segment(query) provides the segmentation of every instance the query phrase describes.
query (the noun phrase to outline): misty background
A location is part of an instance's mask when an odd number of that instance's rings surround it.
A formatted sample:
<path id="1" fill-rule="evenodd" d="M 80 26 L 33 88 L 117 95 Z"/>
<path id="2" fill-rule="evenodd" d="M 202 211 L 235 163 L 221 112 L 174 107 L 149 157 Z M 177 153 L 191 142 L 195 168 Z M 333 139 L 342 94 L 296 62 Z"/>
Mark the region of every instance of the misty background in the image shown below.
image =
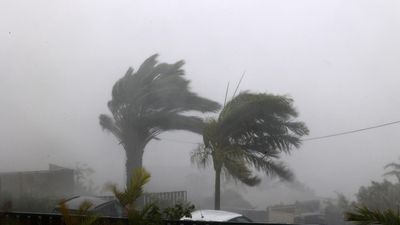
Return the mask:
<path id="1" fill-rule="evenodd" d="M 106 182 L 124 183 L 125 152 L 113 136 L 101 130 L 98 120 L 99 113 L 109 113 L 106 104 L 111 98 L 111 88 L 130 66 L 136 69 L 146 58 L 155 53 L 160 53 L 159 61 L 171 63 L 182 59 L 186 61 L 184 68 L 193 90 L 202 96 L 223 102 L 227 83 L 236 84 L 244 70 L 247 72 L 239 89 L 291 95 L 300 114 L 299 119 L 305 122 L 310 130 L 309 138 L 396 121 L 400 118 L 399 82 L 400 30 L 400 3 L 396 1 L 317 1 L 132 1 L 20 1 L 2 0 L 0 7 L 0 172 L 47 169 L 48 162 L 72 168 L 78 163 L 85 163 L 95 170 L 93 180 L 101 187 Z M 344 136 L 304 142 L 301 148 L 284 159 L 294 171 L 298 180 L 310 196 L 332 197 L 339 191 L 352 198 L 360 186 L 382 178 L 383 166 L 400 156 L 398 143 L 399 125 Z M 147 146 L 144 157 L 144 166 L 153 174 L 148 191 L 170 191 L 186 189 L 189 195 L 212 196 L 214 175 L 211 169 L 199 170 L 190 164 L 189 154 L 201 140 L 201 136 L 185 132 L 170 132 L 160 136 L 161 141 L 153 141 Z M 257 187 L 236 187 L 257 209 L 276 203 L 295 200 L 302 195 L 296 194 L 292 184 L 282 184 L 275 180 L 266 179 Z M 286 198 L 273 198 L 278 192 Z M 227 189 L 235 187 L 231 184 L 224 184 Z"/>

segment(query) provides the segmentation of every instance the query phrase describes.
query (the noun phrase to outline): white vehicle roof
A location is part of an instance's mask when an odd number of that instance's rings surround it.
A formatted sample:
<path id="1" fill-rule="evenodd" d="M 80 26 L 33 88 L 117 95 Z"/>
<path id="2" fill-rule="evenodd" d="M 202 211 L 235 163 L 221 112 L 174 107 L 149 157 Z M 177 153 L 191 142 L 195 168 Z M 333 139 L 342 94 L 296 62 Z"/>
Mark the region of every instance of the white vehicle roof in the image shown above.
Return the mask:
<path id="1" fill-rule="evenodd" d="M 184 220 L 203 221 L 228 221 L 234 218 L 242 216 L 241 214 L 230 212 L 219 210 L 197 210 L 191 213 L 192 217 L 193 218 L 184 217 L 180 220 Z"/>

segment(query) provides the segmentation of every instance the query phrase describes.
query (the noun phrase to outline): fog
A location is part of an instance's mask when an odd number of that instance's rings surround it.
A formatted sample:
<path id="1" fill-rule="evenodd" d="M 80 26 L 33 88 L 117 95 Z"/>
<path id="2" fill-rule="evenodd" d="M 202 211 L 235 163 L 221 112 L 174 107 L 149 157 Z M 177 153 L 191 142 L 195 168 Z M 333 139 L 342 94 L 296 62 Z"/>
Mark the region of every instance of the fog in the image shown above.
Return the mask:
<path id="1" fill-rule="evenodd" d="M 368 127 L 399 120 L 400 108 L 399 71 L 400 39 L 400 3 L 396 1 L 337 1 L 157 1 L 22 1 L 2 0 L 0 4 L 0 136 L 0 172 L 42 170 L 50 163 L 72 168 L 78 163 L 85 163 L 95 170 L 93 180 L 100 186 L 109 181 L 123 184 L 125 180 L 125 151 L 113 136 L 101 129 L 98 118 L 101 113 L 108 113 L 107 104 L 111 97 L 111 88 L 130 66 L 137 68 L 146 58 L 155 53 L 161 54 L 158 61 L 172 63 L 183 59 L 187 78 L 191 80 L 192 91 L 223 104 L 227 82 L 235 86 L 243 72 L 246 71 L 239 90 L 291 95 L 300 114 L 299 120 L 304 121 L 310 130 L 309 138 Z M 383 166 L 400 156 L 398 143 L 399 124 L 352 134 L 317 140 L 304 141 L 302 147 L 283 158 L 295 173 L 298 182 L 304 185 L 309 196 L 333 197 L 339 191 L 352 199 L 361 185 L 366 185 L 372 180 L 382 180 Z M 153 175 L 148 191 L 170 191 L 187 189 L 189 198 L 205 198 L 213 194 L 213 169 L 201 170 L 190 164 L 189 154 L 202 140 L 201 136 L 182 131 L 162 133 L 159 141 L 154 140 L 145 148 L 144 165 Z M 302 192 L 297 193 L 291 185 L 266 178 L 260 186 L 250 188 L 239 185 L 236 189 L 249 200 L 254 208 L 265 208 L 268 204 L 294 201 L 306 195 Z M 193 176 L 205 181 L 194 185 Z M 235 188 L 230 182 L 225 188 Z M 281 192 L 282 198 L 273 197 Z"/>

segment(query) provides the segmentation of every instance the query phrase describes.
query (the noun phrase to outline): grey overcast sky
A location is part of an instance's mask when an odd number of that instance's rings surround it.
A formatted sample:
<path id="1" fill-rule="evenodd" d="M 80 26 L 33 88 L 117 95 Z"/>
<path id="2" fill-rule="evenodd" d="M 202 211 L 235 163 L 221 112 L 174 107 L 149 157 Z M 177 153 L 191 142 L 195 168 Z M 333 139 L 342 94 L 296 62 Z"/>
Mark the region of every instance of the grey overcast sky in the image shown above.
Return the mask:
<path id="1" fill-rule="evenodd" d="M 108 112 L 106 106 L 114 82 L 123 75 L 129 66 L 137 68 L 144 59 L 155 53 L 160 53 L 159 60 L 171 63 L 181 59 L 186 61 L 185 69 L 193 90 L 202 95 L 222 102 L 227 82 L 236 83 L 245 69 L 247 73 L 239 89 L 290 95 L 295 101 L 300 117 L 310 128 L 310 137 L 318 136 L 400 120 L 400 62 L 400 2 L 395 0 L 328 0 L 212 1 L 130 1 L 18 0 L 1 0 L 0 8 L 0 171 L 45 169 L 48 162 L 73 167 L 76 162 L 87 163 L 96 170 L 95 180 L 99 183 L 109 181 L 124 182 L 124 152 L 112 135 L 103 132 L 98 123 L 98 114 Z M 400 155 L 399 137 L 400 124 L 361 133 L 328 139 L 304 142 L 303 146 L 285 159 L 300 180 L 321 196 L 333 196 L 336 190 L 351 197 L 361 185 L 367 185 L 372 180 L 381 180 L 385 163 L 397 160 Z M 190 166 L 189 154 L 195 145 L 168 141 L 154 141 L 147 147 L 144 162 L 155 178 L 171 176 L 163 173 L 162 167 L 182 167 L 182 177 L 197 170 Z M 202 141 L 199 136 L 183 132 L 163 133 L 162 138 L 192 142 Z"/>

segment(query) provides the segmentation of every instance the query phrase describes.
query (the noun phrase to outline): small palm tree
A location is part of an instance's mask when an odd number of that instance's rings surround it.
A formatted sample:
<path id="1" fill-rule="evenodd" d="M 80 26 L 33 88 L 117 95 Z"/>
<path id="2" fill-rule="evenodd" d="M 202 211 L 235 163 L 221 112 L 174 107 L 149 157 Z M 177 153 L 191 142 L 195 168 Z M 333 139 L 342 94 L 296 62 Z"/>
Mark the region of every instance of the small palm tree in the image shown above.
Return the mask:
<path id="1" fill-rule="evenodd" d="M 156 139 L 160 133 L 171 130 L 185 130 L 201 134 L 203 129 L 203 121 L 201 117 L 184 115 L 183 113 L 190 111 L 207 112 L 213 112 L 219 109 L 220 105 L 216 102 L 201 97 L 190 91 L 188 80 L 184 78 L 183 61 L 179 61 L 173 64 L 159 63 L 156 61 L 157 55 L 153 55 L 144 61 L 136 72 L 130 67 L 125 75 L 114 84 L 112 91 L 112 98 L 108 103 L 108 107 L 112 114 L 112 116 L 101 114 L 99 118 L 101 127 L 113 134 L 124 148 L 126 153 L 126 163 L 127 185 L 132 175 L 132 171 L 136 168 L 141 168 L 145 146 L 152 140 Z"/>
<path id="2" fill-rule="evenodd" d="M 386 165 L 385 165 L 384 169 L 387 169 L 391 168 L 392 170 L 385 173 L 384 172 L 384 176 L 395 176 L 397 179 L 399 183 L 400 181 L 400 164 L 398 163 L 393 162 L 391 163 L 390 163 Z"/>
<path id="3" fill-rule="evenodd" d="M 309 133 L 304 123 L 293 120 L 298 115 L 292 104 L 294 101 L 284 96 L 265 94 L 256 94 L 244 92 L 234 98 L 226 104 L 216 119 L 209 119 L 206 123 L 203 133 L 203 144 L 193 151 L 191 157 L 191 162 L 203 168 L 213 164 L 215 172 L 215 188 L 214 203 L 215 209 L 220 209 L 220 186 L 221 174 L 250 186 L 254 186 L 260 182 L 260 178 L 252 173 L 252 168 L 264 172 L 270 176 L 277 176 L 285 180 L 291 180 L 293 176 L 292 172 L 281 162 L 275 160 L 280 158 L 280 153 L 284 152 L 289 153 L 293 147 L 299 147 L 301 143 L 300 137 Z"/>
<path id="4" fill-rule="evenodd" d="M 114 184 L 108 184 L 105 189 L 111 190 L 114 195 L 119 201 L 123 207 L 131 209 L 136 209 L 135 203 L 143 194 L 144 185 L 148 183 L 150 180 L 151 176 L 149 172 L 145 169 L 143 168 L 136 168 L 133 173 L 132 178 L 126 188 L 122 191 L 118 190 L 117 186 Z"/>
<path id="5" fill-rule="evenodd" d="M 71 215 L 70 211 L 65 203 L 65 201 L 61 201 L 63 202 L 60 202 L 60 212 L 66 225 L 91 225 L 95 224 L 99 217 L 89 212 L 89 210 L 92 206 L 93 204 L 89 201 L 84 201 L 79 205 L 79 209 L 76 215 Z"/>
<path id="6" fill-rule="evenodd" d="M 115 184 L 109 184 L 106 188 L 112 191 L 114 195 L 119 201 L 126 211 L 128 216 L 129 224 L 145 225 L 158 224 L 161 222 L 162 215 L 158 207 L 153 203 L 148 204 L 139 209 L 135 203 L 143 194 L 143 189 L 144 185 L 150 181 L 150 174 L 143 168 L 136 168 L 133 173 L 132 178 L 126 188 L 122 191 L 118 190 Z"/>
<path id="7" fill-rule="evenodd" d="M 354 224 L 363 225 L 370 225 L 374 224 L 389 225 L 400 225 L 400 218 L 398 213 L 395 213 L 393 209 L 387 209 L 383 211 L 376 210 L 372 210 L 364 206 L 360 207 L 356 207 L 354 212 L 347 212 L 345 215 L 347 221 L 350 221 L 356 223 Z"/>

